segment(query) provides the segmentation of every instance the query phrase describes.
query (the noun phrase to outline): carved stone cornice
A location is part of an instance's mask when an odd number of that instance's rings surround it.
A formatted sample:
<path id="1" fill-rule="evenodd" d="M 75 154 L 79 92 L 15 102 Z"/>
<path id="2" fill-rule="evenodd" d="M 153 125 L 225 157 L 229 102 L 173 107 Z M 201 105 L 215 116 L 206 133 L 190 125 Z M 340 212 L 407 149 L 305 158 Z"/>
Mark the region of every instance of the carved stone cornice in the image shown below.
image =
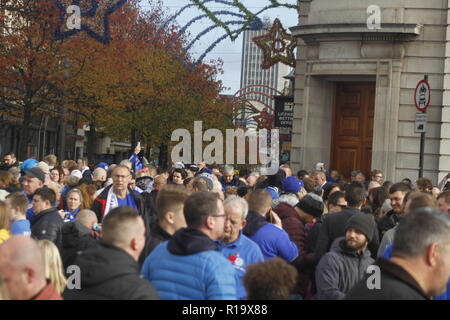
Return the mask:
<path id="1" fill-rule="evenodd" d="M 423 26 L 419 24 L 409 23 L 385 23 L 381 25 L 381 29 L 370 30 L 365 23 L 355 24 L 338 23 L 336 24 L 328 24 L 306 25 L 295 26 L 290 28 L 293 36 L 300 38 L 306 43 L 312 43 L 326 41 L 338 41 L 342 40 L 365 41 L 394 41 L 398 42 L 409 41 L 421 34 Z"/>

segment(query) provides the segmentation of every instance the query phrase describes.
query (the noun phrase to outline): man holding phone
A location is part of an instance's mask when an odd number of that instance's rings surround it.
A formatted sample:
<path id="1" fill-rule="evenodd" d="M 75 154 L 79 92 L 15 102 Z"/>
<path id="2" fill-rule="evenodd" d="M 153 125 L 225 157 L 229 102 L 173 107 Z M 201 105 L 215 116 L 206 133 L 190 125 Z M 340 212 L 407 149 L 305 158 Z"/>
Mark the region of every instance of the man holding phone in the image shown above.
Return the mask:
<path id="1" fill-rule="evenodd" d="M 271 207 L 272 203 L 272 197 L 266 190 L 259 189 L 252 192 L 249 199 L 249 211 L 247 217 L 247 225 L 243 230 L 244 234 L 259 245 L 265 260 L 268 260 L 277 256 L 289 262 L 295 260 L 299 254 L 299 250 L 294 242 L 291 241 L 288 234 L 281 228 L 281 220 L 276 213 L 272 211 Z"/>

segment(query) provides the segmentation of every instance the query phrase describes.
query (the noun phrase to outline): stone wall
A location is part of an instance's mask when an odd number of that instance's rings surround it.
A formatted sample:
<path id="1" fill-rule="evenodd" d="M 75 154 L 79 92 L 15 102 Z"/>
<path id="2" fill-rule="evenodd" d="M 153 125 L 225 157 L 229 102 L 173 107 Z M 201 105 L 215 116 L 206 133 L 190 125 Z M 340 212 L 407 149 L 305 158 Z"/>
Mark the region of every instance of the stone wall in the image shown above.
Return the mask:
<path id="1" fill-rule="evenodd" d="M 308 42 L 298 39 L 292 154 L 292 165 L 295 171 L 301 168 L 310 169 L 317 161 L 326 161 L 323 156 L 329 152 L 330 145 L 323 145 L 328 150 L 313 150 L 311 146 L 320 143 L 328 143 L 329 139 L 317 135 L 310 127 L 316 121 L 326 126 L 330 123 L 329 108 L 323 101 L 329 98 L 329 85 L 340 79 L 335 76 L 341 76 L 343 81 L 349 81 L 359 75 L 362 81 L 370 76 L 375 78 L 377 91 L 376 98 L 375 123 L 374 150 L 371 167 L 384 170 L 388 179 L 397 181 L 405 177 L 416 179 L 418 175 L 420 134 L 414 133 L 415 108 L 413 96 L 416 85 L 427 73 L 432 90 L 431 102 L 428 113 L 429 119 L 426 136 L 424 176 L 432 178 L 435 183 L 450 170 L 450 92 L 445 90 L 450 89 L 450 46 L 447 42 L 450 38 L 447 25 L 449 8 L 446 0 L 417 1 L 413 0 L 359 0 L 321 0 L 303 1 L 299 0 L 300 26 L 312 27 L 332 33 L 340 29 L 347 30 L 345 35 L 332 36 L 328 39 L 312 40 Z M 381 8 L 381 30 L 368 33 L 380 39 L 366 41 L 368 32 L 363 28 L 367 18 L 366 10 L 368 6 L 376 4 Z M 411 34 L 409 31 L 402 31 L 402 25 L 415 31 L 414 25 L 423 25 L 418 35 L 399 41 L 381 37 L 381 33 L 390 32 L 389 28 Z M 354 32 L 349 31 L 349 24 L 354 24 Z M 363 35 L 359 40 L 356 35 L 359 31 Z M 322 98 L 319 90 L 313 90 L 322 86 Z M 304 32 L 297 28 L 293 33 Z"/>

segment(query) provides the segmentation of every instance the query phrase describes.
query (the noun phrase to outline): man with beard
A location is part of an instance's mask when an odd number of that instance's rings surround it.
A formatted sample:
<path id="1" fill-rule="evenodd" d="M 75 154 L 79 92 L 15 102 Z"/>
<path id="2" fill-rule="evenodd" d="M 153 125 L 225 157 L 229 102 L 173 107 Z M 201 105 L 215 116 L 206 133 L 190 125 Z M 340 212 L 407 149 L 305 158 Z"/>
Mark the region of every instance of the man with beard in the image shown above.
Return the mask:
<path id="1" fill-rule="evenodd" d="M 232 264 L 236 271 L 237 299 L 245 299 L 247 296 L 243 283 L 243 278 L 247 268 L 250 265 L 265 261 L 263 255 L 258 245 L 242 233 L 243 228 L 247 225 L 246 217 L 248 212 L 248 203 L 242 198 L 234 196 L 227 198 L 224 202 L 224 208 L 226 216 L 226 219 L 224 227 L 224 233 L 221 239 L 216 242 L 220 251 Z"/>
<path id="2" fill-rule="evenodd" d="M 331 251 L 322 257 L 317 267 L 316 272 L 317 300 L 339 300 L 344 299 L 345 295 L 365 276 L 367 267 L 371 265 L 374 261 L 370 256 L 370 252 L 367 248 L 368 244 L 372 239 L 376 225 L 374 219 L 371 215 L 358 214 L 351 217 L 347 222 L 345 238 L 337 238 L 333 244 Z"/>
<path id="3" fill-rule="evenodd" d="M 7 171 L 11 168 L 14 167 L 18 167 L 19 165 L 19 163 L 16 158 L 15 154 L 11 152 L 4 155 L 3 159 L 3 163 L 0 164 L 0 170 Z"/>

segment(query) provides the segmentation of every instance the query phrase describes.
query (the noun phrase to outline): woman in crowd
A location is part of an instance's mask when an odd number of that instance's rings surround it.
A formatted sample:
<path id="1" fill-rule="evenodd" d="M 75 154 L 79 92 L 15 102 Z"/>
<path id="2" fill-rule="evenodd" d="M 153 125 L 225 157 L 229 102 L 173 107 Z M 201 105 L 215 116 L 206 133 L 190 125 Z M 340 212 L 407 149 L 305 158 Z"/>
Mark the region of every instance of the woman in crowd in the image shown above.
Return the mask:
<path id="1" fill-rule="evenodd" d="M 75 220 L 76 216 L 80 210 L 85 209 L 82 205 L 84 200 L 83 197 L 82 192 L 78 189 L 74 188 L 69 191 L 66 198 L 66 206 L 64 214 L 64 220 L 67 221 L 71 221 Z"/>
<path id="2" fill-rule="evenodd" d="M 4 201 L 7 195 L 14 192 L 20 191 L 20 185 L 11 173 L 7 171 L 0 171 L 0 200 Z"/>
<path id="3" fill-rule="evenodd" d="M 11 235 L 10 232 L 10 219 L 9 212 L 5 203 L 6 202 L 0 201 L 0 244 L 9 239 Z"/>
<path id="4" fill-rule="evenodd" d="M 51 181 L 57 184 L 61 189 L 64 187 L 65 175 L 63 168 L 59 166 L 57 166 L 50 170 L 50 177 Z"/>
<path id="5" fill-rule="evenodd" d="M 338 183 L 329 183 L 325 185 L 323 195 L 322 197 L 325 205 L 325 209 L 324 214 L 328 214 L 328 197 L 333 193 L 337 191 L 341 191 L 341 190 Z"/>
<path id="6" fill-rule="evenodd" d="M 55 244 L 53 242 L 46 240 L 38 240 L 37 243 L 41 251 L 44 258 L 45 270 L 45 277 L 52 285 L 59 294 L 62 294 L 66 286 L 67 281 L 64 275 L 62 263 L 59 251 Z"/>
<path id="7" fill-rule="evenodd" d="M 187 174 L 185 170 L 180 168 L 175 168 L 172 172 L 170 181 L 171 180 L 174 184 L 182 185 L 184 180 L 187 178 Z"/>
<path id="8" fill-rule="evenodd" d="M 86 209 L 87 209 L 91 208 L 94 201 L 96 197 L 96 194 L 98 189 L 96 184 L 82 184 L 79 186 L 79 190 L 80 190 L 82 195 L 82 199 L 81 208 Z"/>

